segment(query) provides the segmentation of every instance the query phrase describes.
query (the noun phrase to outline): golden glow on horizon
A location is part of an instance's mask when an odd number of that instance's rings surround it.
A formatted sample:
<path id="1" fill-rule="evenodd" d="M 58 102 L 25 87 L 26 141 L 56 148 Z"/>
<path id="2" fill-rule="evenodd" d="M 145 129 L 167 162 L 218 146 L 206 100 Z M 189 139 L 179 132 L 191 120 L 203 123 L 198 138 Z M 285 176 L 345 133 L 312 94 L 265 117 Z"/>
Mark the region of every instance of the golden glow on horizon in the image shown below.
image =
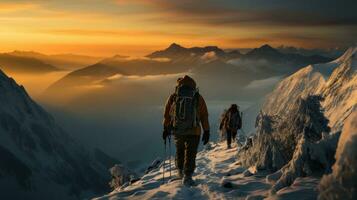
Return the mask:
<path id="1" fill-rule="evenodd" d="M 167 5 L 162 1 L 153 1 L 137 0 L 133 1 L 115 0 L 79 0 L 74 3 L 70 1 L 35 1 L 31 2 L 17 1 L 0 2 L 0 52 L 19 50 L 32 50 L 50 54 L 59 53 L 74 53 L 104 56 L 116 54 L 141 56 L 149 53 L 154 50 L 166 47 L 172 42 L 176 42 L 185 46 L 194 46 L 215 45 L 225 48 L 247 48 L 256 47 L 266 43 L 276 46 L 284 44 L 310 48 L 317 47 L 330 47 L 339 44 L 323 39 L 315 39 L 323 37 L 333 37 L 324 32 L 324 27 L 314 26 L 301 28 L 283 27 L 278 25 L 250 24 L 241 23 L 236 25 L 214 24 L 198 21 L 196 15 L 187 17 L 176 11 L 156 9 Z M 300 37 L 305 33 L 310 33 L 312 38 Z M 200 22 L 191 23 L 191 18 Z M 206 20 L 210 20 L 209 15 Z"/>

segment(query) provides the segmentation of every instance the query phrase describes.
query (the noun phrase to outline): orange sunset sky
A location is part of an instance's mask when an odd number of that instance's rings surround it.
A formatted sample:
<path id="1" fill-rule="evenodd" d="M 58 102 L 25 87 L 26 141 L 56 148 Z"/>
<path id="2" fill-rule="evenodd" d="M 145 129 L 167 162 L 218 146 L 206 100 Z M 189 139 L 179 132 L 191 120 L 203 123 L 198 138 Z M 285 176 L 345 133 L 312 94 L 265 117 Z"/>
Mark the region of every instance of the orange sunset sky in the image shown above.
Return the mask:
<path id="1" fill-rule="evenodd" d="M 176 42 L 185 46 L 196 46 L 215 45 L 225 48 L 249 48 L 268 43 L 274 46 L 287 45 L 309 48 L 330 48 L 350 46 L 356 43 L 357 27 L 357 15 L 355 11 L 356 5 L 355 1 L 349 0 L 344 1 L 320 0 L 309 1 L 305 0 L 296 1 L 274 0 L 270 1 L 262 0 L 204 0 L 198 1 L 174 0 L 72 0 L 0 0 L 0 51 L 31 50 L 50 54 L 59 53 L 71 53 L 106 56 L 115 54 L 132 55 L 144 55 L 154 50 L 166 47 L 172 42 Z"/>

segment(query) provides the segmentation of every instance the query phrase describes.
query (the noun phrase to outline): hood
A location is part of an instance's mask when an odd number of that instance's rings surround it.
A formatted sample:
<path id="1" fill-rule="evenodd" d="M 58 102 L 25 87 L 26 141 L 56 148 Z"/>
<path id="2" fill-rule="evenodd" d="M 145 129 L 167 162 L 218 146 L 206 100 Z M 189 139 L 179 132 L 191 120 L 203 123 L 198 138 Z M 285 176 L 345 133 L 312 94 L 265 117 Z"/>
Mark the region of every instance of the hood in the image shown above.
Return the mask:
<path id="1" fill-rule="evenodd" d="M 187 75 L 186 74 L 183 78 L 179 78 L 177 81 L 177 85 L 180 86 L 184 86 L 182 85 L 189 86 L 195 88 L 196 88 L 196 82 L 193 80 L 195 79 L 193 79 Z"/>

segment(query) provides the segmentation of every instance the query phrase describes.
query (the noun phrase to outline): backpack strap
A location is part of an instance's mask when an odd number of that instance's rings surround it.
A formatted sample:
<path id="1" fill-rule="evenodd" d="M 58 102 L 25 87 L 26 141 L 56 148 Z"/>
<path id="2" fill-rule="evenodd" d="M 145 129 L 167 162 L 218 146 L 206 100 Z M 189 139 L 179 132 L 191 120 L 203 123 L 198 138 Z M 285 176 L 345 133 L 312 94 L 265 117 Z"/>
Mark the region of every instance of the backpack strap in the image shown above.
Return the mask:
<path id="1" fill-rule="evenodd" d="M 196 92 L 194 96 L 193 95 L 194 101 L 194 118 L 193 125 L 195 126 L 199 125 L 200 119 L 200 117 L 198 113 L 199 107 L 199 99 L 200 95 L 198 91 L 198 89 L 196 89 Z"/>

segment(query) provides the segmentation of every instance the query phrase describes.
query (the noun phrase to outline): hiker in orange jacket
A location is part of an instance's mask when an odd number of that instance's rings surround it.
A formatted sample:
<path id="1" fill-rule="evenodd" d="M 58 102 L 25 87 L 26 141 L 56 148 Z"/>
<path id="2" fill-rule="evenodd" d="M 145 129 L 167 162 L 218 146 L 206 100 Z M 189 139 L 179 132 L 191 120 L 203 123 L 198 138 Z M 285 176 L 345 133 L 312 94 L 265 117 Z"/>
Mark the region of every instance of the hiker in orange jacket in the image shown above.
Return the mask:
<path id="1" fill-rule="evenodd" d="M 175 93 L 171 94 L 167 101 L 164 112 L 164 119 L 163 123 L 164 127 L 163 136 L 164 141 L 169 135 L 173 134 L 176 147 L 176 162 L 175 162 L 179 178 L 183 178 L 183 184 L 188 185 L 193 185 L 192 175 L 195 169 L 195 160 L 202 130 L 204 131 L 202 139 L 204 145 L 208 143 L 210 135 L 209 129 L 210 131 L 207 107 L 203 98 L 199 93 L 194 80 L 187 75 L 182 78 L 178 78 Z"/>

